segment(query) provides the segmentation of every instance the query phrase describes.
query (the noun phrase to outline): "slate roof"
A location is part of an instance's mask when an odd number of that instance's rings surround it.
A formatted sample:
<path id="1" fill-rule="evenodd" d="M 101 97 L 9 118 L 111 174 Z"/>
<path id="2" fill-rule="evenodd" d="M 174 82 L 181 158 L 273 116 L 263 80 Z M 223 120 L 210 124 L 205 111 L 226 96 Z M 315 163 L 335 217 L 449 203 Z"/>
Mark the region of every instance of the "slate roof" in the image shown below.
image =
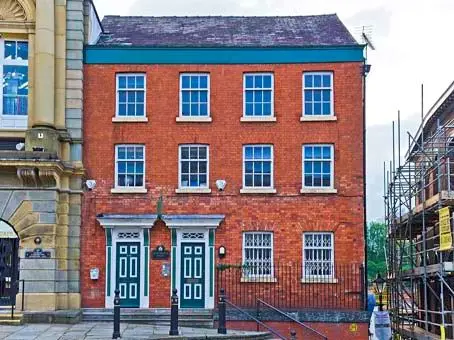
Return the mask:
<path id="1" fill-rule="evenodd" d="M 96 45 L 101 46 L 181 47 L 298 47 L 321 46 L 345 46 L 358 44 L 335 13 L 326 15 L 302 16 L 253 16 L 249 17 L 225 16 L 161 17 L 127 16 L 105 16 L 102 21 L 104 32 Z"/>

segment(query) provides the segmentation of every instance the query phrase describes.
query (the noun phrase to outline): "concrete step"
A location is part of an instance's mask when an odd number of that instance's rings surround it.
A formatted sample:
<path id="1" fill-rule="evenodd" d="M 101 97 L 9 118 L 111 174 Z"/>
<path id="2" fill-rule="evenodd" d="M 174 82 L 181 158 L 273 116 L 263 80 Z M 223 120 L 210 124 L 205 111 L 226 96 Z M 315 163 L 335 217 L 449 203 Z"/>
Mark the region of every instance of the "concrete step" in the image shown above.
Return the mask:
<path id="1" fill-rule="evenodd" d="M 170 309 L 144 309 L 122 308 L 119 320 L 130 323 L 140 323 L 158 325 L 170 325 Z M 213 310 L 197 309 L 179 309 L 179 326 L 212 328 L 214 323 Z M 97 321 L 95 322 L 109 321 L 113 321 L 113 309 L 99 308 L 87 308 L 83 310 L 83 321 Z"/>
<path id="2" fill-rule="evenodd" d="M 11 309 L 10 307 L 8 308 L 0 308 L 0 325 L 21 325 L 23 322 L 23 313 L 21 312 L 16 312 L 15 310 L 13 317 L 11 317 Z"/>

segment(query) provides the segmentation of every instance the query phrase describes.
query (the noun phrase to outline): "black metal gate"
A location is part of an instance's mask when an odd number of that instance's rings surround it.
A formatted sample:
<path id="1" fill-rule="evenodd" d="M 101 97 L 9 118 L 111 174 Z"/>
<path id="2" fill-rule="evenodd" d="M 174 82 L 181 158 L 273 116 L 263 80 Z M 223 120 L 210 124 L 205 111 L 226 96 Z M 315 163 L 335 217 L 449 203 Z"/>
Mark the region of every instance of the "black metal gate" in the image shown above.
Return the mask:
<path id="1" fill-rule="evenodd" d="M 14 306 L 16 302 L 16 295 L 18 292 L 19 287 L 18 283 L 19 279 L 19 259 L 18 255 L 19 243 L 19 238 L 0 238 L 0 306 Z"/>

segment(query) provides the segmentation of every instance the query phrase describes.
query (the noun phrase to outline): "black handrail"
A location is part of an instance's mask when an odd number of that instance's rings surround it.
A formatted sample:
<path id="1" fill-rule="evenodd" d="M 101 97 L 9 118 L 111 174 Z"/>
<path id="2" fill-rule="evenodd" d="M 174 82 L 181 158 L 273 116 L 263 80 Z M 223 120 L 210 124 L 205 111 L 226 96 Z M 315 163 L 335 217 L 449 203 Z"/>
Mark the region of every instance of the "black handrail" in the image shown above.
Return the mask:
<path id="1" fill-rule="evenodd" d="M 278 332 L 265 324 L 250 314 L 239 307 L 232 303 L 226 299 L 225 298 L 225 302 L 231 306 L 235 309 L 241 312 L 260 325 L 281 339 L 285 340 L 289 340 L 287 338 L 283 336 Z"/>
<path id="2" fill-rule="evenodd" d="M 315 333 L 321 337 L 325 340 L 329 340 L 328 339 L 327 337 L 316 330 L 306 325 L 295 318 L 291 317 L 291 316 L 275 307 L 262 300 L 258 298 L 257 301 L 263 304 L 281 315 L 293 321 L 304 328 L 311 331 Z"/>
<path id="3" fill-rule="evenodd" d="M 22 297 L 21 306 L 21 310 L 24 311 L 24 295 L 25 285 L 25 281 L 26 280 L 22 279 L 18 281 L 22 281 Z"/>

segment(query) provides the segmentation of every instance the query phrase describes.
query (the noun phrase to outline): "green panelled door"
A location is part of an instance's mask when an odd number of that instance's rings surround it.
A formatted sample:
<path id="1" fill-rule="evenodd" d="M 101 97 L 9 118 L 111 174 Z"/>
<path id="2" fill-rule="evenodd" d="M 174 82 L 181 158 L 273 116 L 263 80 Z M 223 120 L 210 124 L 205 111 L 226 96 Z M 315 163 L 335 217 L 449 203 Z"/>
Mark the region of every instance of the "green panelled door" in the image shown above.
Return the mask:
<path id="1" fill-rule="evenodd" d="M 181 243 L 181 267 L 180 308 L 205 308 L 205 243 Z"/>
<path id="2" fill-rule="evenodd" d="M 118 242 L 116 250 L 116 288 L 120 290 L 120 303 L 121 307 L 140 307 L 140 242 Z"/>

